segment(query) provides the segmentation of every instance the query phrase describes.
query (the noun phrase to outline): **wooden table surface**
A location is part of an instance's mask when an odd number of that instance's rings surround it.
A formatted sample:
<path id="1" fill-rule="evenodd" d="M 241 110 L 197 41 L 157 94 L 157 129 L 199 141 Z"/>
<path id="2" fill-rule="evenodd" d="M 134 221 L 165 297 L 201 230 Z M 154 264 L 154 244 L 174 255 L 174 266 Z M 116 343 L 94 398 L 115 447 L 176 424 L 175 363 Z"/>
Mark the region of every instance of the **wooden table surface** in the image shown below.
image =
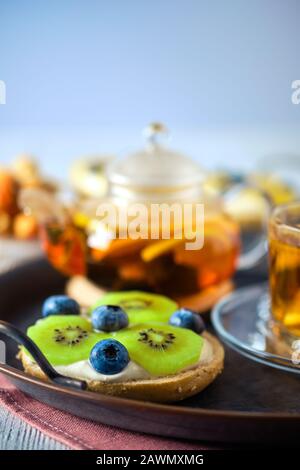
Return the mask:
<path id="1" fill-rule="evenodd" d="M 36 429 L 26 423 L 1 406 L 0 407 L 0 450 L 68 450 L 68 447 L 48 437 Z"/>

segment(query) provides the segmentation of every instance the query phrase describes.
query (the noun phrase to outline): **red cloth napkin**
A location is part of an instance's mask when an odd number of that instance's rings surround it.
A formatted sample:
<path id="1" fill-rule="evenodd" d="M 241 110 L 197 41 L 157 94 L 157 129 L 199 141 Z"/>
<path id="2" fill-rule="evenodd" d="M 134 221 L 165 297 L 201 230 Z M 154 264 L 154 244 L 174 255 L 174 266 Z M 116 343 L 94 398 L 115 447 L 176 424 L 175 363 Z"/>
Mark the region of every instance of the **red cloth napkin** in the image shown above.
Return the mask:
<path id="1" fill-rule="evenodd" d="M 12 385 L 8 381 L 4 376 L 0 375 L 0 404 L 6 407 L 25 421 L 46 434 L 51 437 L 74 449 L 87 450 L 203 450 L 209 448 L 196 442 L 189 442 L 151 436 L 122 430 L 83 419 L 50 407 L 31 398 L 18 390 Z"/>

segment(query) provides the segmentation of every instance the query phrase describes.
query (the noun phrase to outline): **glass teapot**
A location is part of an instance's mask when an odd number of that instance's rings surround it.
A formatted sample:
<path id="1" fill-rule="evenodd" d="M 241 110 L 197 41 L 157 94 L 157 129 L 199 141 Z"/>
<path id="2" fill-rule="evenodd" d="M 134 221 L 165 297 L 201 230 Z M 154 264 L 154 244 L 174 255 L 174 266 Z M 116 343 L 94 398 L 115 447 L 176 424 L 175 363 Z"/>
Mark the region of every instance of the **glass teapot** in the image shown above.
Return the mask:
<path id="1" fill-rule="evenodd" d="M 264 252 L 261 239 L 248 253 L 241 254 L 239 226 L 222 210 L 222 201 L 205 193 L 203 185 L 205 174 L 201 167 L 187 156 L 169 149 L 162 142 L 167 133 L 165 126 L 155 122 L 145 129 L 146 145 L 144 149 L 113 161 L 107 168 L 108 192 L 105 198 L 78 200 L 67 206 L 57 198 L 30 189 L 22 193 L 21 202 L 26 211 L 34 212 L 40 221 L 43 247 L 52 265 L 67 276 L 83 275 L 102 286 L 116 290 L 138 288 L 168 295 L 175 298 L 197 294 L 230 279 L 238 267 L 246 269 L 256 264 Z"/>

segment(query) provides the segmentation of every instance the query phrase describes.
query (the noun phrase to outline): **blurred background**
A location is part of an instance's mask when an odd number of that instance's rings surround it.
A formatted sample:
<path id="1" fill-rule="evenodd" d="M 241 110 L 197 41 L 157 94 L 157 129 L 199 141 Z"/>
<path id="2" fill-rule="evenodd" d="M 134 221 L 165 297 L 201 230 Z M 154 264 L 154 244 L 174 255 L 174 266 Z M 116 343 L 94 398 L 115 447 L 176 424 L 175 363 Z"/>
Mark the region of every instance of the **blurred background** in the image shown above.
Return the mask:
<path id="1" fill-rule="evenodd" d="M 30 152 L 40 158 L 46 174 L 62 177 L 75 157 L 92 153 L 118 153 L 141 145 L 141 130 L 150 120 L 164 121 L 172 131 L 172 145 L 196 158 L 207 167 L 229 166 L 236 168 L 251 168 L 257 159 L 277 153 L 298 154 L 300 146 L 300 106 L 293 105 L 291 99 L 291 82 L 300 78 L 298 45 L 300 41 L 300 4 L 298 0 L 210 0 L 155 0 L 149 1 L 127 0 L 54 0 L 50 2 L 11 0 L 0 0 L 0 79 L 5 81 L 7 89 L 6 105 L 0 105 L 0 163 L 10 161 L 17 153 Z"/>

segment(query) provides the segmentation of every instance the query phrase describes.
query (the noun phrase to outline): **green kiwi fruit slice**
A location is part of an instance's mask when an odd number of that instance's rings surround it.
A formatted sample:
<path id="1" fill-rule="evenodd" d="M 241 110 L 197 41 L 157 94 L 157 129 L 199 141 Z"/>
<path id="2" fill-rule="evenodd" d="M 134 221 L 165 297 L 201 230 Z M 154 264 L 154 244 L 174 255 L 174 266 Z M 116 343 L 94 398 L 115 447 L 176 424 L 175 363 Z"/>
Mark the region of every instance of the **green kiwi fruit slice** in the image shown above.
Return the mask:
<path id="1" fill-rule="evenodd" d="M 203 338 L 191 330 L 156 323 L 134 325 L 128 328 L 114 333 L 114 337 L 124 345 L 128 350 L 131 359 L 141 366 L 153 376 L 163 376 L 176 374 L 185 368 L 196 364 L 199 360 L 203 342 Z"/>
<path id="2" fill-rule="evenodd" d="M 78 316 L 66 315 L 55 315 L 42 319 L 38 320 L 36 324 L 28 328 L 27 334 L 37 345 L 52 365 L 65 365 L 87 359 L 93 346 L 99 341 L 107 336 L 106 334 L 93 332 L 90 322 L 85 319 Z"/>
<path id="3" fill-rule="evenodd" d="M 132 324 L 154 322 L 158 322 L 167 323 L 171 315 L 178 309 L 177 303 L 167 297 L 161 295 L 143 292 L 141 291 L 120 291 L 118 292 L 111 292 L 104 294 L 94 306 L 91 311 L 95 308 L 102 305 L 118 305 L 126 312 L 129 318 L 129 323 Z"/>

